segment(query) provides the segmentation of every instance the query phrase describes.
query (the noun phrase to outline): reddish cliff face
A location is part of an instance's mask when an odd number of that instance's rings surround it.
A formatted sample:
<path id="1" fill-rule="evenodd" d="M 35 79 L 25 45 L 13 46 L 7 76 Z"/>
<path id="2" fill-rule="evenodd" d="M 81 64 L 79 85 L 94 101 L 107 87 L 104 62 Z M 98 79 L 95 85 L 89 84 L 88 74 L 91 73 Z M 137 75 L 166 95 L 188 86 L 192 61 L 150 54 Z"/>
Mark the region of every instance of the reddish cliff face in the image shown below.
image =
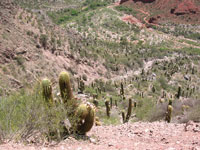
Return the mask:
<path id="1" fill-rule="evenodd" d="M 150 18 L 146 17 L 151 23 L 164 23 L 168 21 L 176 23 L 185 23 L 200 24 L 200 1 L 198 0 L 151 0 L 121 0 L 121 4 L 126 6 L 131 7 L 136 10 L 140 10 L 138 11 L 141 12 L 143 11 L 147 13 L 145 14 L 150 14 L 149 17 Z M 140 15 L 139 18 L 140 19 L 144 18 L 144 16 Z M 151 19 L 150 17 L 151 15 Z"/>
<path id="2" fill-rule="evenodd" d="M 156 1 L 154 0 L 133 0 L 131 1 L 137 2 L 150 3 Z M 121 0 L 120 3 L 121 4 L 128 1 L 130 0 Z"/>
<path id="3" fill-rule="evenodd" d="M 177 15 L 178 15 L 191 14 L 189 13 L 195 14 L 199 12 L 199 8 L 194 4 L 194 2 L 187 0 L 184 1 L 177 6 L 177 8 L 175 8 L 173 13 Z"/>

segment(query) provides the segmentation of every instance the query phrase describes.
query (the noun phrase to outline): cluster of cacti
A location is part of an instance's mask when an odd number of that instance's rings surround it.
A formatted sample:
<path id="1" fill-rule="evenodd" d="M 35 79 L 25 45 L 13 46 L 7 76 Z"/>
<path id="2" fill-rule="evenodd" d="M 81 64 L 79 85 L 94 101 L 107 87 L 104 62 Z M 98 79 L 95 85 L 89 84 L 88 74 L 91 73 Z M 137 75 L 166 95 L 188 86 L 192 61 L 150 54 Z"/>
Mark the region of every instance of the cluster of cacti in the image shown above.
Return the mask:
<path id="1" fill-rule="evenodd" d="M 173 108 L 172 105 L 172 101 L 170 98 L 167 109 L 165 121 L 166 120 L 169 124 L 171 121 Z"/>
<path id="2" fill-rule="evenodd" d="M 133 100 L 129 99 L 128 110 L 126 116 L 125 115 L 124 111 L 122 111 L 122 117 L 123 123 L 124 123 L 128 122 L 131 116 L 132 110 L 132 101 Z"/>
<path id="3" fill-rule="evenodd" d="M 95 114 L 95 110 L 93 106 L 91 104 L 87 103 L 88 104 L 82 104 L 84 103 L 79 104 L 77 100 L 73 97 L 73 93 L 71 87 L 70 77 L 68 72 L 62 71 L 59 76 L 59 81 L 60 93 L 64 104 L 68 112 L 67 116 L 73 127 L 73 130 L 78 133 L 80 134 L 84 134 L 89 131 L 92 127 L 94 123 Z M 47 103 L 53 103 L 52 85 L 51 84 L 50 80 L 49 80 L 45 78 L 45 79 L 42 80 L 42 93 L 44 98 Z"/>

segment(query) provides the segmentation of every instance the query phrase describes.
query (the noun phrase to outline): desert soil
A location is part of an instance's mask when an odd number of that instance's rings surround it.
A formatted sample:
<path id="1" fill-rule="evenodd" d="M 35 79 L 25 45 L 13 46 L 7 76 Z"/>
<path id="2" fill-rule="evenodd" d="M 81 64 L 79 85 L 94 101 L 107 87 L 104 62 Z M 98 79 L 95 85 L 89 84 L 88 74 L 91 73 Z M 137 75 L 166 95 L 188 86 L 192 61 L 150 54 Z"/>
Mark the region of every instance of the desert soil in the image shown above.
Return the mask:
<path id="1" fill-rule="evenodd" d="M 71 136 L 65 140 L 57 144 L 46 143 L 46 144 L 38 146 L 34 145 L 30 145 L 18 144 L 10 142 L 0 145 L 0 150 L 13 150 L 17 149 L 24 150 L 200 150 L 200 123 L 191 122 L 184 124 L 180 124 L 160 122 L 155 122 L 151 123 L 145 122 L 139 122 L 135 123 L 128 123 L 120 125 L 114 126 L 97 126 L 93 127 L 91 131 L 86 135 L 88 136 L 78 139 L 73 136 Z"/>

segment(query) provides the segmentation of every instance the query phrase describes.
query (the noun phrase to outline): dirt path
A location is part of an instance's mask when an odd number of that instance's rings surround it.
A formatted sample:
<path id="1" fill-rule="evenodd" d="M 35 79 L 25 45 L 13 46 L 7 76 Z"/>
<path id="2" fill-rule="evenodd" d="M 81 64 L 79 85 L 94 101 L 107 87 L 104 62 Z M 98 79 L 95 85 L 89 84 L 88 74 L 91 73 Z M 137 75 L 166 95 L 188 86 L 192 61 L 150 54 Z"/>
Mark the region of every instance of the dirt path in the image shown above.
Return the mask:
<path id="1" fill-rule="evenodd" d="M 158 61 L 157 62 L 167 61 L 175 59 L 177 57 L 175 53 L 172 57 L 165 57 L 162 59 L 157 59 L 151 60 L 147 62 L 144 62 L 144 63 L 143 67 L 138 69 L 134 71 L 133 70 L 129 71 L 125 74 L 121 76 L 117 76 L 112 78 L 113 81 L 120 80 L 130 77 L 134 75 L 136 75 L 136 76 L 140 74 L 144 68 L 145 73 L 146 72 L 151 69 L 154 63 L 154 62 Z"/>
<path id="2" fill-rule="evenodd" d="M 115 126 L 105 126 L 95 127 L 89 132 L 87 137 L 77 140 L 73 136 L 63 141 L 56 145 L 42 146 L 33 146 L 35 145 L 26 146 L 22 144 L 7 143 L 7 144 L 0 145 L 0 150 L 13 150 L 17 149 L 22 150 L 200 150 L 200 124 L 195 123 L 191 123 L 187 125 L 185 124 L 177 124 L 161 122 L 146 123 L 142 122 L 139 122 L 131 124 L 126 124 Z"/>

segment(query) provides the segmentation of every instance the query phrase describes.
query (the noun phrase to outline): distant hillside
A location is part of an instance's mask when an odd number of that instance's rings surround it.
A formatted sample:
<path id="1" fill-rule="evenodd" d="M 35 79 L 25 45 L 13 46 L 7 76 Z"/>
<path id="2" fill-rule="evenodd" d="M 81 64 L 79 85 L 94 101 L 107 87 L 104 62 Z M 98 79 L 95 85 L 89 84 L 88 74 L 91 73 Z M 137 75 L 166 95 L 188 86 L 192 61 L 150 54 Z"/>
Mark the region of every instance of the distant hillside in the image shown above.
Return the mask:
<path id="1" fill-rule="evenodd" d="M 200 2 L 197 0 L 182 0 L 184 1 L 176 0 L 123 0 L 119 3 L 133 8 L 139 8 L 150 13 L 151 14 L 149 18 L 149 20 L 153 21 L 151 20 L 153 19 L 155 23 L 163 23 L 170 22 L 179 23 L 183 23 L 200 24 Z"/>

